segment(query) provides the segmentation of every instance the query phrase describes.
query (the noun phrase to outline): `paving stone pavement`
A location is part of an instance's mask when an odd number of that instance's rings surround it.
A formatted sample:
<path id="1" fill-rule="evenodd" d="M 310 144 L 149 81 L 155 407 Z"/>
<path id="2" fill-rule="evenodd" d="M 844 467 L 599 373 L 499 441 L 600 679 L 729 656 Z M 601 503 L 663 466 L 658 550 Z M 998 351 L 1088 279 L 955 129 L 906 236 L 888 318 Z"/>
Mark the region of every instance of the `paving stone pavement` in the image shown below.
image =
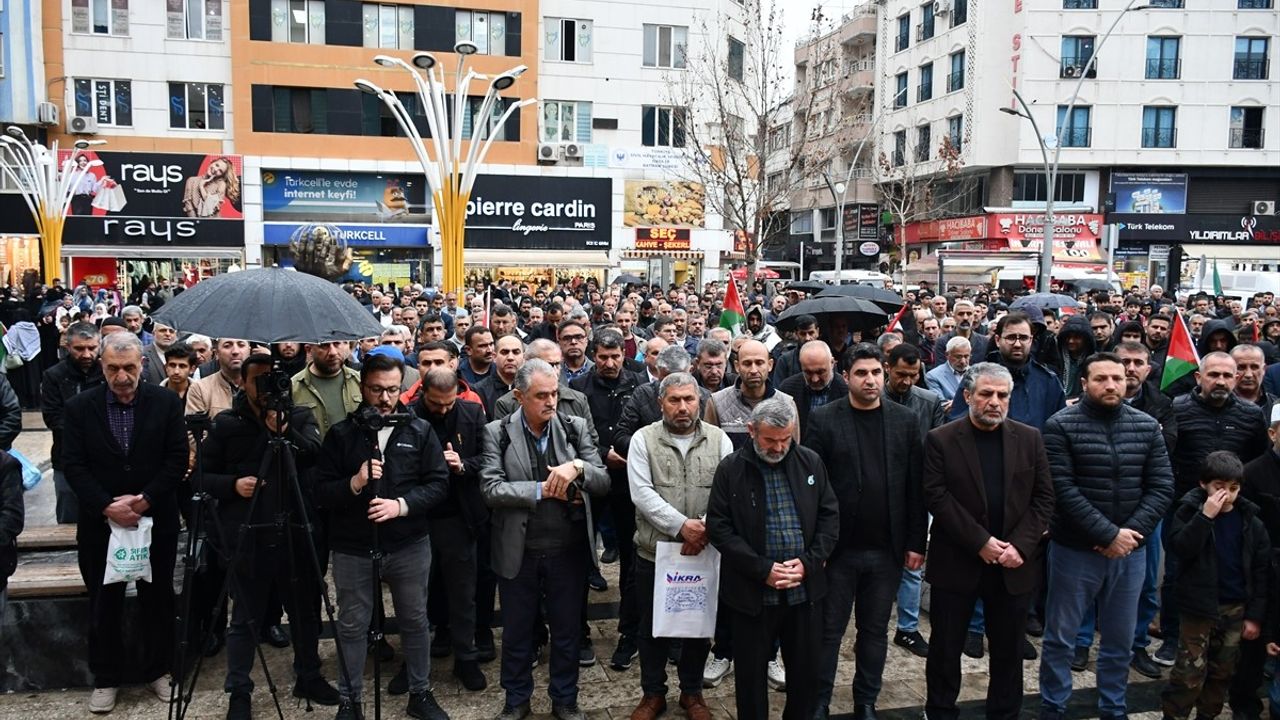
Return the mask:
<path id="1" fill-rule="evenodd" d="M 606 618 L 591 621 L 593 643 L 600 663 L 582 670 L 580 705 L 592 720 L 627 718 L 639 699 L 639 661 L 625 672 L 615 672 L 606 665 L 617 641 L 616 620 Z M 886 720 L 914 720 L 922 715 L 925 661 L 890 643 L 879 704 L 880 715 Z M 452 677 L 450 659 L 434 660 L 431 675 L 437 699 L 453 720 L 493 719 L 501 710 L 503 701 L 496 662 L 482 666 L 491 686 L 481 693 L 468 693 Z M 254 716 L 260 719 L 282 717 L 288 720 L 315 720 L 332 717 L 333 708 L 314 707 L 311 711 L 292 697 L 291 650 L 263 647 L 280 699 L 280 716 L 275 710 L 260 668 L 255 668 Z M 0 720 L 56 720 L 89 717 L 87 689 L 71 689 L 0 695 Z M 226 710 L 226 695 L 221 691 L 225 653 L 205 663 L 187 718 L 198 720 L 222 719 Z M 115 711 L 106 717 L 121 720 L 164 718 L 167 707 L 142 687 L 122 688 Z M 962 659 L 963 684 L 960 698 L 964 717 L 982 717 L 981 702 L 986 690 L 986 660 Z M 1130 673 L 1130 717 L 1136 720 L 1159 720 L 1158 693 L 1163 683 Z M 851 627 L 842 646 L 832 707 L 833 716 L 852 713 L 853 631 Z M 35 462 L 47 465 L 49 437 L 36 413 L 25 413 L 24 431 L 15 445 Z M 53 492 L 51 476 L 47 472 L 44 481 L 26 497 L 28 525 L 45 525 L 53 522 Z M 1069 718 L 1097 718 L 1093 665 L 1086 672 L 1074 674 L 1076 688 Z M 715 718 L 735 718 L 733 674 L 718 687 L 704 691 Z M 592 617 L 609 615 L 618 599 L 617 582 L 618 564 L 603 566 L 610 588 L 604 593 L 591 593 Z M 1024 717 L 1035 718 L 1038 661 L 1024 664 Z M 547 667 L 543 661 L 534 672 L 536 687 L 532 706 L 537 717 L 550 717 L 550 704 L 546 695 Z M 384 696 L 383 718 L 404 718 L 405 697 Z M 334 643 L 324 639 L 319 650 L 330 681 L 336 676 Z M 770 717 L 781 717 L 785 694 L 770 692 Z M 399 666 L 400 657 L 383 667 L 384 684 Z M 669 717 L 683 717 L 671 695 Z M 366 687 L 372 687 L 372 658 L 366 668 Z M 927 611 L 921 618 L 921 631 L 929 636 Z M 675 668 L 669 668 L 670 687 L 676 688 Z M 372 700 L 366 700 L 366 716 L 372 720 Z"/>

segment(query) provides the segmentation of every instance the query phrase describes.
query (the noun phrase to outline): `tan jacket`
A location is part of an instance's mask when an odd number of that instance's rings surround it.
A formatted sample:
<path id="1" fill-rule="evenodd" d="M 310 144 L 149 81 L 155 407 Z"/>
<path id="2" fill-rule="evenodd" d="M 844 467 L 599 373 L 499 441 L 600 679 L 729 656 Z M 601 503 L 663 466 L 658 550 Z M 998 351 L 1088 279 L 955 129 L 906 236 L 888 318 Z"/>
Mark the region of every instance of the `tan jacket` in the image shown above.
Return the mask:
<path id="1" fill-rule="evenodd" d="M 226 381 L 221 372 L 216 372 L 210 376 L 191 381 L 187 392 L 185 414 L 190 415 L 206 412 L 211 420 L 221 412 L 231 408 L 233 396 L 237 389 Z M 195 447 L 194 440 L 188 432 L 189 452 L 189 470 L 195 467 Z"/>

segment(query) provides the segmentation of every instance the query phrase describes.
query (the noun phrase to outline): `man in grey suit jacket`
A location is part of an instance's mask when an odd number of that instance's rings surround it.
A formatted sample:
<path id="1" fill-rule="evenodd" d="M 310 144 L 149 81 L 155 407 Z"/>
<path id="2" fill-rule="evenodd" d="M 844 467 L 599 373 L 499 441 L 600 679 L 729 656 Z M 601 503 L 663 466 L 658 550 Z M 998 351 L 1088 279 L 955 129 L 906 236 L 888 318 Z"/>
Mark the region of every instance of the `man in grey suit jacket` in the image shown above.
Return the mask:
<path id="1" fill-rule="evenodd" d="M 503 618 L 501 683 L 507 699 L 499 720 L 521 720 L 531 714 L 529 702 L 534 689 L 532 670 L 538 607 L 545 603 L 545 616 L 550 628 L 549 690 L 554 716 L 560 720 L 585 719 L 577 704 L 583 593 L 588 567 L 596 558 L 586 550 L 593 537 L 591 496 L 604 497 L 611 483 L 585 419 L 558 413 L 559 372 L 542 360 L 528 360 L 516 374 L 514 392 L 520 409 L 485 426 L 480 481 L 484 498 L 492 510 L 491 563 L 499 581 Z"/>

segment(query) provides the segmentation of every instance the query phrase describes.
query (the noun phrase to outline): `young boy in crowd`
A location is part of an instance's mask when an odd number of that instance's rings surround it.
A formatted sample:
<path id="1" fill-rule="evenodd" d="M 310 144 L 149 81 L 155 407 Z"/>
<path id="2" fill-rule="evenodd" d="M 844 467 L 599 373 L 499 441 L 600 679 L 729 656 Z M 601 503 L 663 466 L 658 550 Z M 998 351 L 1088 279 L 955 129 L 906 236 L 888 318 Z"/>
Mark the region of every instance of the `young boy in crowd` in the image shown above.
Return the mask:
<path id="1" fill-rule="evenodd" d="M 1257 505 L 1239 496 L 1245 469 L 1237 456 L 1227 450 L 1209 453 L 1201 469 L 1200 486 L 1183 496 L 1174 516 L 1167 548 L 1178 556 L 1181 569 L 1176 597 L 1182 615 L 1178 656 L 1161 700 L 1165 720 L 1185 720 L 1194 708 L 1199 717 L 1213 718 L 1222 710 L 1239 653 L 1239 640 L 1259 638 L 1266 618 L 1272 559 L 1269 539 Z"/>

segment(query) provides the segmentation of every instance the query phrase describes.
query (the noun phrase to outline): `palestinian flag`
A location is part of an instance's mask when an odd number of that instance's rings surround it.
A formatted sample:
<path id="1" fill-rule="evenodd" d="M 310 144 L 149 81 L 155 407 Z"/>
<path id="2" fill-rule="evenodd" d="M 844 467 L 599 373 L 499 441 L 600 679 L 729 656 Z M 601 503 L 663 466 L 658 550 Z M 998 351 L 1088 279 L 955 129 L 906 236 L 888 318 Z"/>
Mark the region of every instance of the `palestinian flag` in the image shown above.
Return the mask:
<path id="1" fill-rule="evenodd" d="M 735 335 L 739 333 L 745 321 L 745 314 L 736 285 L 736 279 L 729 277 L 723 308 L 719 318 L 719 326 L 728 329 Z"/>
<path id="2" fill-rule="evenodd" d="M 1174 325 L 1170 337 L 1167 357 L 1164 366 L 1160 386 L 1162 392 L 1179 379 L 1198 369 L 1199 356 L 1185 321 L 1180 313 L 1174 313 Z"/>

